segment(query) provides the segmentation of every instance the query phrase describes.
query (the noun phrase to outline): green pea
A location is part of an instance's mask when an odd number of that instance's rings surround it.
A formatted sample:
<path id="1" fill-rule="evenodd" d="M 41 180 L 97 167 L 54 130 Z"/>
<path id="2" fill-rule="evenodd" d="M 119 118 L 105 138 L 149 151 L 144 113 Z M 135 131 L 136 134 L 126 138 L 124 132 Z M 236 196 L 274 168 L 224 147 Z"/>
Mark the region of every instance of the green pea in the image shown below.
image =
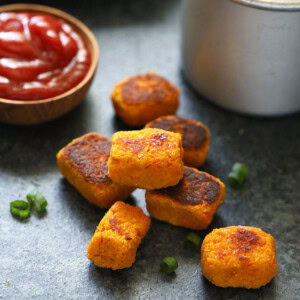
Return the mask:
<path id="1" fill-rule="evenodd" d="M 185 236 L 184 244 L 184 248 L 196 251 L 199 249 L 201 242 L 201 237 L 197 234 L 193 232 L 191 232 Z"/>
<path id="2" fill-rule="evenodd" d="M 28 201 L 36 212 L 41 213 L 45 212 L 46 208 L 48 204 L 46 198 L 38 191 L 33 191 L 30 193 L 26 195 Z"/>
<path id="3" fill-rule="evenodd" d="M 17 200 L 10 203 L 10 210 L 12 215 L 16 217 L 21 219 L 25 219 L 29 217 L 31 212 L 30 205 L 27 201 L 19 200 Z"/>
<path id="4" fill-rule="evenodd" d="M 165 273 L 168 274 L 169 274 L 175 271 L 178 267 L 178 263 L 176 259 L 177 258 L 171 257 L 166 257 L 162 259 L 160 265 L 160 270 Z"/>
<path id="5" fill-rule="evenodd" d="M 247 166 L 243 163 L 235 163 L 233 166 L 232 170 L 229 174 L 228 177 L 228 181 L 231 186 L 231 187 L 235 188 L 239 187 L 244 183 L 246 175 L 247 175 L 248 171 L 248 170 Z"/>

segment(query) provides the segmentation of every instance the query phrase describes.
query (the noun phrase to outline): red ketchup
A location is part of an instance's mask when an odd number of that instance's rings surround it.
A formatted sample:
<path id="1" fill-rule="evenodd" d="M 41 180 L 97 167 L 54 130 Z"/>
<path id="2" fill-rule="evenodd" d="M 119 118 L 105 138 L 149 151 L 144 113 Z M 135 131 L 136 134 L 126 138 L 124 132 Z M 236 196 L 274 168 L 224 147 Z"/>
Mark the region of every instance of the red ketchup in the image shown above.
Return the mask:
<path id="1" fill-rule="evenodd" d="M 6 13 L 0 13 L 0 98 L 20 100 L 37 100 L 57 96 L 69 90 L 82 81 L 89 69 L 91 62 L 91 56 L 84 41 L 79 34 L 67 23 L 61 19 L 43 13 L 11 12 Z"/>

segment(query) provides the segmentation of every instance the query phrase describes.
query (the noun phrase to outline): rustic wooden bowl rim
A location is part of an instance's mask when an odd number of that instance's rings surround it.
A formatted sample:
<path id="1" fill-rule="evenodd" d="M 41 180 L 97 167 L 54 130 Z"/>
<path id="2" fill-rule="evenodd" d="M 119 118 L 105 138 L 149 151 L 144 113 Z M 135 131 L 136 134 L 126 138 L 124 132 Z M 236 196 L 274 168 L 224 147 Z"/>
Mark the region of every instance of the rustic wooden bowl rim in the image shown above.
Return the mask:
<path id="1" fill-rule="evenodd" d="M 33 105 L 51 102 L 57 101 L 68 96 L 76 93 L 80 89 L 88 82 L 95 72 L 97 65 L 98 61 L 99 53 L 98 45 L 95 37 L 88 27 L 81 22 L 81 21 L 67 13 L 61 10 L 51 7 L 43 5 L 35 4 L 20 3 L 0 6 L 0 13 L 5 12 L 22 11 L 26 12 L 31 11 L 45 13 L 58 17 L 65 20 L 73 26 L 77 30 L 79 29 L 78 33 L 82 36 L 84 35 L 91 43 L 91 47 L 90 51 L 91 57 L 91 64 L 89 69 L 86 75 L 81 82 L 71 89 L 65 92 L 54 97 L 37 100 L 16 100 L 10 99 L 0 98 L 0 103 L 3 103 L 17 105 Z"/>

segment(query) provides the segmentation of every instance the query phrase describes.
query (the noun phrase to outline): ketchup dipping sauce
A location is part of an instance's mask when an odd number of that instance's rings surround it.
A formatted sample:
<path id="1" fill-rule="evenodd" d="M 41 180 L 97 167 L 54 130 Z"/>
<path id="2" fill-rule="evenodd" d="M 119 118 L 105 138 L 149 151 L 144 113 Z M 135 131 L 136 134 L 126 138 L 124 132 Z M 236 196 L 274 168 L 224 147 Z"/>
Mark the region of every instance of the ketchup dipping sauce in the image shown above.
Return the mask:
<path id="1" fill-rule="evenodd" d="M 91 55 L 84 41 L 79 34 L 74 28 L 63 20 L 47 14 L 42 13 L 20 12 L 4 12 L 0 14 L 0 98 L 19 100 L 36 100 L 50 98 L 61 94 L 69 90 L 81 82 L 87 73 L 91 64 Z"/>

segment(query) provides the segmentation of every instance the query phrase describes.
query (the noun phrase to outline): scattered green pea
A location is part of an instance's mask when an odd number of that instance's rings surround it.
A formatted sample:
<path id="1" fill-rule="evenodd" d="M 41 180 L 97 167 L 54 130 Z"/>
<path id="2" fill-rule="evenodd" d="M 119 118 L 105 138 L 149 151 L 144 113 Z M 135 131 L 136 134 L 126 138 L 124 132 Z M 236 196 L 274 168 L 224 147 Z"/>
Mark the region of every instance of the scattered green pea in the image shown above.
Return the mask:
<path id="1" fill-rule="evenodd" d="M 196 251 L 198 250 L 201 244 L 201 237 L 197 234 L 193 232 L 191 232 L 185 236 L 184 244 L 184 248 L 187 249 L 191 250 Z"/>
<path id="2" fill-rule="evenodd" d="M 236 188 L 240 187 L 244 182 L 245 180 L 245 178 L 248 172 L 248 170 L 247 166 L 243 163 L 238 163 L 238 162 L 234 164 L 232 170 L 229 174 L 228 179 L 228 181 L 231 186 L 231 187 Z"/>
<path id="3" fill-rule="evenodd" d="M 38 213 L 44 213 L 48 204 L 46 199 L 40 192 L 35 190 L 36 191 L 33 191 L 26 196 L 28 201 L 31 205 L 34 210 Z"/>
<path id="4" fill-rule="evenodd" d="M 12 215 L 16 217 L 21 219 L 25 219 L 29 217 L 31 212 L 30 205 L 27 201 L 20 200 L 16 200 L 10 203 L 10 210 Z"/>
<path id="5" fill-rule="evenodd" d="M 162 259 L 160 265 L 160 270 L 165 273 L 168 274 L 169 274 L 175 271 L 178 267 L 178 263 L 176 259 L 177 258 L 171 257 L 166 257 Z"/>

